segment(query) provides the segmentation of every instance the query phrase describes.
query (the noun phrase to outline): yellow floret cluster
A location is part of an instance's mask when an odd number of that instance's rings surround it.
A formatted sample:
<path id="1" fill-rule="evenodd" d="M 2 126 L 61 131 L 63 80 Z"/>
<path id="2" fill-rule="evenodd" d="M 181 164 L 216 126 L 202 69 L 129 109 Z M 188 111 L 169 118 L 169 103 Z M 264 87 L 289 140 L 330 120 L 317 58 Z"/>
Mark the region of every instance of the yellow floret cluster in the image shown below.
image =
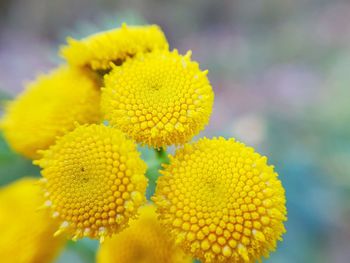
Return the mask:
<path id="1" fill-rule="evenodd" d="M 161 262 L 174 263 L 192 263 L 192 258 L 187 255 L 177 246 L 157 220 L 157 216 L 153 205 L 146 205 L 140 208 L 140 216 L 138 219 L 131 222 L 129 227 L 119 234 L 107 240 L 101 246 L 97 256 L 97 263 L 130 263 L 134 262 L 151 263 Z"/>
<path id="2" fill-rule="evenodd" d="M 13 183 L 5 187 L 0 190 L 0 231 L 1 235 L 0 242 L 0 257 L 2 262 L 11 263 L 42 263 L 51 262 L 62 248 L 65 242 L 65 238 L 54 238 L 53 234 L 58 225 L 56 221 L 51 219 L 47 210 L 37 210 L 44 200 L 40 188 L 37 184 L 37 179 L 27 177 Z"/>
<path id="3" fill-rule="evenodd" d="M 48 74 L 39 76 L 37 80 L 29 85 L 16 99 L 7 105 L 4 116 L 1 121 L 1 127 L 8 142 L 13 149 L 22 154 L 32 159 L 39 157 L 38 150 L 46 149 L 55 142 L 56 137 L 62 135 L 75 128 L 75 123 L 92 123 L 99 122 L 101 118 L 100 113 L 100 93 L 98 87 L 98 83 L 94 74 L 82 69 L 65 66 L 61 66 Z"/>
<path id="4" fill-rule="evenodd" d="M 170 157 L 170 162 L 161 173 L 164 174 L 158 180 L 156 194 L 153 199 L 158 207 L 161 223 L 165 225 L 185 250 L 204 262 L 254 262 L 262 256 L 267 257 L 270 251 L 275 249 L 277 241 L 285 231 L 283 223 L 286 219 L 286 212 L 284 190 L 272 166 L 267 165 L 267 158 L 255 153 L 253 149 L 231 139 L 215 138 L 211 140 L 204 138 L 195 143 L 186 145 L 177 151 L 175 155 Z"/>
<path id="5" fill-rule="evenodd" d="M 159 26 L 128 26 L 124 23 L 121 28 L 95 34 L 81 40 L 68 39 L 68 44 L 60 49 L 60 53 L 66 62 L 28 85 L 24 92 L 6 106 L 0 125 L 6 139 L 12 149 L 31 159 L 41 168 L 43 196 L 37 197 L 29 183 L 34 180 L 23 180 L 0 192 L 0 233 L 6 238 L 0 238 L 0 259 L 10 259 L 13 254 L 23 263 L 49 262 L 62 244 L 62 236 L 75 240 L 86 237 L 106 241 L 99 251 L 97 259 L 99 263 L 112 262 L 191 262 L 192 258 L 199 259 L 204 263 L 215 262 L 256 262 L 275 249 L 285 230 L 286 210 L 284 189 L 273 166 L 267 164 L 267 158 L 234 139 L 214 138 L 191 142 L 192 138 L 200 133 L 209 122 L 215 97 L 205 69 L 201 70 L 199 64 L 191 59 L 191 52 L 181 56 L 176 49 L 171 52 L 165 36 Z M 158 153 L 149 170 L 140 156 L 136 143 L 153 148 Z M 158 176 L 153 170 L 168 159 L 164 155 L 167 146 L 178 147 L 175 153 Z M 146 205 L 146 187 L 148 196 L 153 195 L 154 205 Z M 37 215 L 32 211 L 41 204 L 42 210 Z M 147 177 L 151 178 L 149 187 Z"/>
<path id="6" fill-rule="evenodd" d="M 146 170 L 146 165 L 141 159 L 134 143 L 126 138 L 124 134 L 118 130 L 102 125 L 92 125 L 88 126 L 80 126 L 57 141 L 55 145 L 43 152 L 43 158 L 35 163 L 41 167 L 44 179 L 44 187 L 46 191 L 46 205 L 52 208 L 53 216 L 59 218 L 62 222 L 59 232 L 64 231 L 70 233 L 74 240 L 85 236 L 93 238 L 99 238 L 102 242 L 106 236 L 110 236 L 124 228 L 130 218 L 136 215 L 138 207 L 144 202 L 147 180 L 144 174 Z"/>
<path id="7" fill-rule="evenodd" d="M 141 55 L 134 59 L 128 60 L 120 67 L 114 67 L 110 74 L 105 76 L 105 86 L 103 90 L 101 102 L 104 116 L 109 123 L 122 130 L 137 142 L 146 144 L 158 148 L 174 144 L 178 145 L 187 142 L 207 124 L 211 115 L 214 95 L 206 75 L 206 71 L 202 72 L 197 63 L 190 60 L 190 52 L 185 56 L 179 55 L 177 51 L 158 51 Z"/>
<path id="8" fill-rule="evenodd" d="M 134 56 L 138 53 L 150 52 L 157 49 L 168 49 L 168 44 L 165 36 L 161 29 L 157 25 L 143 26 L 128 26 L 124 23 L 121 28 L 114 29 L 109 31 L 98 33 L 81 40 L 75 40 L 71 38 L 68 38 L 68 45 L 61 48 L 61 55 L 71 64 L 77 66 L 88 66 L 95 70 L 105 70 L 111 68 L 111 62 L 119 65 L 126 59 Z"/>

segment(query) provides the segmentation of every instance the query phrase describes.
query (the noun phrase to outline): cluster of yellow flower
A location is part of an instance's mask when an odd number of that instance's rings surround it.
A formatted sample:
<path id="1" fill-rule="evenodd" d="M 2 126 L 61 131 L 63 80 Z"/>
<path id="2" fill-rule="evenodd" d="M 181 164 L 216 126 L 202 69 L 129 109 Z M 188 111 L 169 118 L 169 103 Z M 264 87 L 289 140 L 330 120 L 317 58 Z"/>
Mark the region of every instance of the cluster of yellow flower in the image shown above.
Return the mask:
<path id="1" fill-rule="evenodd" d="M 199 133 L 208 122 L 212 111 L 214 96 L 206 71 L 201 71 L 198 64 L 191 59 L 191 52 L 181 56 L 176 50 L 170 51 L 166 38 L 158 26 L 128 26 L 124 24 L 121 28 L 99 33 L 82 40 L 68 39 L 68 45 L 61 48 L 61 54 L 67 62 L 48 74 L 41 76 L 13 101 L 8 104 L 0 125 L 9 144 L 14 150 L 34 160 L 34 164 L 42 168 L 40 181 L 43 189 L 45 201 L 43 207 L 48 207 L 52 218 L 48 227 L 42 226 L 42 232 L 48 232 L 57 221 L 60 225 L 54 235 L 66 236 L 74 240 L 87 237 L 104 241 L 98 255 L 98 262 L 139 262 L 140 258 L 145 262 L 191 262 L 192 257 L 205 262 L 254 262 L 275 249 L 277 242 L 285 231 L 286 211 L 284 189 L 273 166 L 267 164 L 267 158 L 258 154 L 251 148 L 233 139 L 215 138 L 189 143 L 193 136 Z M 147 204 L 145 193 L 147 185 L 146 166 L 137 150 L 136 143 L 159 149 L 172 145 L 179 146 L 168 165 L 164 165 L 152 200 L 155 204 Z"/>

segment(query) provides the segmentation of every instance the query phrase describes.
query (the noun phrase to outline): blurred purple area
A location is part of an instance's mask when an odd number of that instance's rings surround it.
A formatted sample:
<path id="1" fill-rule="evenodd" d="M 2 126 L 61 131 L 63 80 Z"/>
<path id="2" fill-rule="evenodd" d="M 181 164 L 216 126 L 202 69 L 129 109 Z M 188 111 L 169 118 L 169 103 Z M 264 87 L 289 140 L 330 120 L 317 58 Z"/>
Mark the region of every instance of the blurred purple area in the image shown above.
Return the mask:
<path id="1" fill-rule="evenodd" d="M 57 54 L 58 46 L 64 44 L 67 35 L 80 38 L 92 33 L 118 26 L 123 21 L 133 24 L 156 23 L 162 27 L 168 38 L 172 48 L 176 48 L 182 53 L 192 49 L 194 59 L 200 63 L 202 69 L 209 69 L 209 76 L 216 94 L 214 109 L 210 124 L 201 135 L 234 137 L 257 148 L 261 153 L 266 154 L 275 166 L 286 189 L 289 217 L 287 228 L 288 232 L 276 251 L 266 262 L 349 262 L 350 252 L 350 102 L 350 2 L 346 0 L 327 1 L 323 0 L 285 1 L 276 0 L 226 1 L 169 1 L 103 0 L 99 1 L 67 0 L 54 1 L 36 0 L 0 1 L 0 90 L 4 93 L 15 95 L 23 88 L 23 83 L 34 78 L 40 72 L 45 72 L 62 62 Z M 58 262 L 70 262 L 67 252 Z"/>

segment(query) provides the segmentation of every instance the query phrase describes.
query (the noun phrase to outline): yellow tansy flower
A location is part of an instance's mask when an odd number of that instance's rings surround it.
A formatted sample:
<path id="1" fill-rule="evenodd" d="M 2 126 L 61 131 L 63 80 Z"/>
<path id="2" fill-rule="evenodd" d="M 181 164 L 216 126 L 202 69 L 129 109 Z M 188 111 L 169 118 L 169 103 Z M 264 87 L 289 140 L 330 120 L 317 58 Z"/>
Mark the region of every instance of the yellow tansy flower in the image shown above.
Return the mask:
<path id="1" fill-rule="evenodd" d="M 20 94 L 15 100 L 9 103 L 5 110 L 5 113 L 1 122 L 1 127 L 7 141 L 14 150 L 32 159 L 39 157 L 37 150 L 47 148 L 54 143 L 56 137 L 61 135 L 70 130 L 74 129 L 74 123 L 77 122 L 82 124 L 100 121 L 100 93 L 97 82 L 93 75 L 84 70 L 65 66 L 61 66 L 48 74 L 40 76 L 36 81 L 28 85 L 27 89 Z"/>
<path id="2" fill-rule="evenodd" d="M 105 78 L 105 86 L 102 92 L 101 105 L 106 120 L 120 129 L 138 142 L 152 146 L 157 148 L 174 144 L 181 144 L 188 141 L 208 124 L 212 109 L 214 95 L 206 75 L 207 71 L 201 72 L 197 63 L 190 60 L 190 52 L 185 56 L 179 55 L 177 51 L 170 52 L 166 51 L 156 51 L 148 54 L 141 54 L 135 58 L 127 61 L 120 67 L 115 67 Z"/>
<path id="3" fill-rule="evenodd" d="M 63 221 L 57 233 L 66 232 L 71 234 L 73 240 L 83 237 L 100 238 L 102 243 L 105 236 L 110 236 L 126 226 L 130 218 L 137 214 L 137 209 L 145 200 L 144 196 L 147 184 L 147 180 L 145 176 L 146 164 L 141 160 L 135 144 L 130 140 L 126 139 L 121 131 L 102 125 L 93 124 L 89 126 L 79 126 L 73 131 L 60 138 L 56 143 L 43 153 L 43 158 L 35 163 L 43 168 L 42 172 L 47 198 L 46 205 L 52 207 L 53 215 Z"/>
<path id="4" fill-rule="evenodd" d="M 248 147 L 232 139 L 217 138 L 211 139 L 204 138 L 195 143 L 186 145 L 175 153 L 170 159 L 170 164 L 160 173 L 164 174 L 158 180 L 154 201 L 158 207 L 161 222 L 166 226 L 184 249 L 203 262 L 254 262 L 263 256 L 268 257 L 270 251 L 274 250 L 277 242 L 285 231 L 283 223 L 286 219 L 285 194 L 284 189 L 273 167 L 267 164 L 267 158 L 255 153 L 253 148 Z"/>
<path id="5" fill-rule="evenodd" d="M 122 63 L 127 58 L 131 57 L 140 52 L 149 52 L 156 49 L 168 49 L 168 44 L 165 36 L 161 29 L 157 25 L 141 26 L 128 26 L 124 23 L 122 27 L 108 31 L 97 33 L 79 41 L 71 38 L 67 38 L 68 45 L 61 48 L 60 54 L 71 64 L 77 66 L 88 66 L 95 70 L 105 70 L 111 67 L 111 62 L 118 64 Z"/>
<path id="6" fill-rule="evenodd" d="M 64 238 L 54 238 L 53 234 L 58 225 L 56 221 L 51 218 L 47 210 L 37 210 L 42 203 L 43 199 L 40 188 L 37 184 L 37 179 L 31 178 L 24 178 L 5 187 L 0 190 L 0 231 L 1 235 L 0 242 L 0 257 L 2 262 L 11 263 L 44 263 L 51 262 L 55 257 L 64 244 Z"/>
<path id="7" fill-rule="evenodd" d="M 147 205 L 140 209 L 140 216 L 138 219 L 131 222 L 129 227 L 119 234 L 110 239 L 106 240 L 101 246 L 97 256 L 97 263 L 132 263 L 136 262 L 149 263 L 163 262 L 172 263 L 191 263 L 192 259 L 188 256 L 178 247 L 174 243 L 158 222 L 155 211 L 155 206 Z"/>

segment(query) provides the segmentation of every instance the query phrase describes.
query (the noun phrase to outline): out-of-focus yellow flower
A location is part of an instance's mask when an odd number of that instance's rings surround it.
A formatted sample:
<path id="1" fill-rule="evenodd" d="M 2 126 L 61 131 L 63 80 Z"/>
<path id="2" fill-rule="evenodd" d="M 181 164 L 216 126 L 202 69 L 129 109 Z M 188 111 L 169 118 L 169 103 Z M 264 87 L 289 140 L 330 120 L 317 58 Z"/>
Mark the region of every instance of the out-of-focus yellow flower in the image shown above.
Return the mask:
<path id="1" fill-rule="evenodd" d="M 73 131 L 60 138 L 56 143 L 43 153 L 43 159 L 33 162 L 43 168 L 42 173 L 47 196 L 46 205 L 52 208 L 53 216 L 59 218 L 62 223 L 57 233 L 66 232 L 72 235 L 73 240 L 83 237 L 100 238 L 101 243 L 105 236 L 110 236 L 125 227 L 130 219 L 137 214 L 137 208 L 144 203 L 147 180 L 145 176 L 146 166 L 136 149 L 136 145 L 130 140 L 126 139 L 125 135 L 119 130 L 101 125 L 94 124 L 89 126 L 79 126 Z"/>
<path id="2" fill-rule="evenodd" d="M 75 121 L 81 124 L 88 123 L 92 123 L 100 121 L 100 93 L 95 76 L 82 69 L 78 69 L 65 66 L 61 66 L 48 74 L 40 76 L 36 81 L 28 85 L 27 89 L 14 100 L 8 104 L 1 122 L 1 127 L 7 141 L 14 150 L 32 159 L 39 157 L 37 150 L 47 148 L 54 143 L 56 137 L 62 135 L 75 127 Z"/>
<path id="3" fill-rule="evenodd" d="M 108 240 L 103 244 L 101 246 L 97 256 L 97 263 L 131 263 L 135 262 L 150 263 L 162 262 L 175 263 L 191 263 L 192 261 L 191 257 L 187 256 L 180 248 L 176 246 L 174 242 L 161 226 L 157 218 L 155 211 L 155 207 L 150 204 L 140 208 L 140 216 L 138 219 L 131 222 L 129 227 L 119 234 Z"/>
<path id="4" fill-rule="evenodd" d="M 40 188 L 37 184 L 39 180 L 32 178 L 25 178 L 5 187 L 0 190 L 0 254 L 1 262 L 12 263 L 46 263 L 52 261 L 64 244 L 64 238 L 54 238 L 53 234 L 59 223 L 51 218 L 47 210 L 37 210 L 42 203 L 43 199 Z"/>
<path id="5" fill-rule="evenodd" d="M 204 138 L 195 143 L 186 145 L 170 158 L 170 163 L 162 172 L 163 176 L 159 177 L 154 201 L 158 207 L 161 223 L 163 223 L 185 250 L 204 262 L 254 262 L 263 256 L 268 257 L 270 251 L 274 250 L 277 242 L 285 231 L 283 223 L 286 219 L 285 194 L 284 189 L 272 167 L 267 164 L 267 158 L 255 153 L 253 148 L 248 147 L 232 139 L 217 138 L 211 139 Z"/>
<path id="6" fill-rule="evenodd" d="M 116 126 L 138 142 L 152 146 L 157 148 L 174 144 L 181 144 L 188 141 L 208 124 L 212 109 L 214 94 L 206 76 L 207 71 L 201 72 L 197 63 L 190 60 L 190 51 L 184 56 L 179 55 L 177 51 L 170 52 L 166 51 L 156 51 L 148 54 L 141 54 L 135 58 L 127 61 L 120 67 L 115 67 L 105 78 L 105 86 L 102 92 L 101 105 L 105 118 L 112 125 Z"/>
<path id="7" fill-rule="evenodd" d="M 122 27 L 108 31 L 97 33 L 79 41 L 71 38 L 67 38 L 68 45 L 61 48 L 60 54 L 71 64 L 77 66 L 88 66 L 95 70 L 105 70 L 111 67 L 110 63 L 121 64 L 126 59 L 131 57 L 140 52 L 149 52 L 158 49 L 168 49 L 168 44 L 165 36 L 161 29 L 157 25 L 141 26 L 128 26 L 124 23 Z"/>

